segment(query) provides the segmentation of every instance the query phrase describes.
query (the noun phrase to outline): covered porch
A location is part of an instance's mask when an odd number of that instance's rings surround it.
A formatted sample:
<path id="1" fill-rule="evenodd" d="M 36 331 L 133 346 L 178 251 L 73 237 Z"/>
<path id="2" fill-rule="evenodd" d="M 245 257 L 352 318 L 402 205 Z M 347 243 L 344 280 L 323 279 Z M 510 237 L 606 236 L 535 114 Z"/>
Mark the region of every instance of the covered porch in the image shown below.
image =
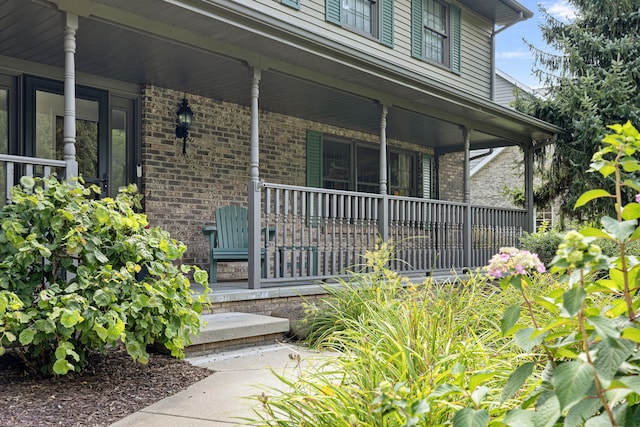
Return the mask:
<path id="1" fill-rule="evenodd" d="M 64 80 L 64 159 L 37 159 L 21 148 L 27 132 L 9 132 L 7 154 L 0 154 L 0 160 L 5 166 L 5 189 L 13 185 L 18 174 L 46 174 L 43 166 L 56 168 L 67 180 L 78 174 L 76 144 L 76 84 L 144 92 L 144 88 L 166 88 L 190 99 L 195 115 L 185 157 L 170 159 L 187 171 L 210 124 L 200 114 L 206 104 L 226 103 L 241 107 L 247 114 L 230 121 L 246 141 L 236 156 L 243 158 L 243 205 L 249 209 L 247 288 L 254 289 L 329 279 L 363 263 L 363 253 L 374 249 L 379 239 L 392 241 L 397 250 L 393 269 L 420 274 L 458 271 L 483 265 L 500 246 L 516 245 L 523 231 L 533 231 L 533 151 L 553 140 L 558 128 L 493 103 L 488 96 L 473 94 L 386 62 L 368 54 L 340 46 L 313 33 L 286 26 L 286 17 L 234 2 L 88 1 L 54 0 L 48 2 L 9 0 L 1 5 L 0 37 L 17 42 L 0 45 L 1 68 L 19 80 L 28 73 Z M 260 120 L 267 112 L 294 118 L 309 127 L 326 125 L 371 136 L 379 153 L 376 192 L 329 189 L 281 174 L 272 165 L 272 145 L 284 143 L 277 124 Z M 469 194 L 470 150 L 519 145 L 525 154 L 525 209 L 504 209 L 471 205 Z M 170 200 L 156 200 L 158 180 L 151 176 L 153 143 L 183 145 L 172 137 L 175 110 L 154 112 L 139 98 L 137 118 L 140 133 L 139 172 L 134 158 L 132 183 L 137 181 L 149 201 L 148 216 L 171 231 L 173 224 L 164 211 L 172 209 Z M 434 157 L 433 171 L 422 177 L 423 194 L 395 195 L 390 191 L 389 142 L 408 144 Z M 196 218 L 175 237 L 199 249 L 192 259 L 206 268 L 208 256 L 199 230 L 211 221 L 217 205 L 210 205 L 207 217 Z M 441 185 L 444 166 L 438 160 L 450 153 L 461 153 L 452 187 Z M 202 215 L 183 204 L 178 215 Z M 203 193 L 204 188 L 192 188 L 178 181 L 184 191 Z M 20 104 L 20 89 L 10 101 Z M 301 177 L 308 167 L 299 164 Z M 273 238 L 263 232 L 274 229 Z M 261 253 L 266 267 L 262 273 Z"/>

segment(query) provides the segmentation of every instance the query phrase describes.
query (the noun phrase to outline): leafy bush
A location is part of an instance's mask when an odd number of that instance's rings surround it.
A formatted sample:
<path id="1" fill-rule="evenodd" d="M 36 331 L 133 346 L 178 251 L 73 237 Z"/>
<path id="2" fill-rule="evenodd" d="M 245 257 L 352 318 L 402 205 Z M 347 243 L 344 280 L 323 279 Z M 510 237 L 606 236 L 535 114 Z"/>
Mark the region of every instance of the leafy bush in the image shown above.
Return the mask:
<path id="1" fill-rule="evenodd" d="M 25 177 L 11 192 L 12 203 L 3 207 L 0 213 L 0 355 L 11 345 L 29 367 L 47 374 L 64 374 L 82 369 L 86 365 L 88 352 L 99 351 L 123 343 L 131 357 L 142 364 L 148 360 L 147 346 L 154 343 L 164 346 L 176 357 L 184 356 L 183 348 L 190 342 L 190 334 L 199 332 L 200 324 L 201 298 L 194 300 L 190 292 L 188 274 L 193 271 L 194 280 L 208 288 L 207 274 L 196 267 L 174 265 L 187 248 L 158 227 L 149 228 L 146 216 L 135 212 L 134 208 L 139 206 L 139 197 L 131 186 L 116 197 L 96 200 L 97 187 L 85 188 L 80 182 L 72 186 L 50 178 L 42 180 Z"/>
<path id="2" fill-rule="evenodd" d="M 555 257 L 558 246 L 562 241 L 562 233 L 552 230 L 533 233 L 525 233 L 520 239 L 522 248 L 538 255 L 539 259 L 545 266 L 549 267 L 554 257 Z"/>
<path id="3" fill-rule="evenodd" d="M 366 255 L 371 272 L 354 274 L 341 282 L 341 286 L 327 288 L 329 296 L 322 304 L 310 307 L 309 319 L 310 339 L 315 346 L 338 350 L 341 355 L 314 370 L 307 370 L 294 379 L 281 377 L 283 388 L 268 389 L 261 399 L 263 404 L 258 413 L 260 425 L 285 426 L 425 426 L 462 425 L 471 418 L 497 416 L 505 413 L 514 403 L 502 404 L 499 390 L 517 360 L 530 360 L 531 356 L 520 351 L 514 343 L 500 335 L 499 324 L 502 311 L 519 299 L 516 292 L 502 292 L 483 277 L 476 276 L 467 281 L 436 283 L 430 279 L 422 285 L 413 285 L 405 278 L 383 267 L 391 247 L 382 244 L 380 251 Z M 539 282 L 533 289 L 546 289 L 554 284 Z"/>
<path id="4" fill-rule="evenodd" d="M 523 391 L 521 406 L 505 415 L 504 424 L 510 426 L 635 426 L 640 425 L 640 361 L 638 354 L 640 343 L 640 327 L 638 320 L 640 277 L 640 262 L 637 249 L 640 241 L 640 194 L 630 201 L 623 199 L 623 188 L 640 193 L 640 161 L 640 133 L 628 122 L 624 125 L 609 126 L 614 132 L 604 137 L 602 148 L 593 155 L 590 172 L 598 172 L 606 179 L 613 180 L 613 194 L 603 189 L 590 189 L 577 200 L 575 207 L 581 207 L 597 199 L 612 200 L 614 216 L 602 216 L 600 228 L 588 227 L 566 233 L 554 259 L 551 271 L 563 286 L 561 291 L 541 294 L 530 291 L 531 276 L 515 271 L 513 275 L 501 279 L 502 288 L 513 287 L 521 292 L 523 301 L 507 309 L 500 324 L 506 336 L 513 334 L 517 343 L 525 349 L 542 348 L 546 357 L 521 365 L 511 374 L 505 390 L 517 391 L 530 375 L 543 368 L 543 381 L 538 389 Z M 542 322 L 533 308 L 546 311 L 547 319 Z M 607 256 L 597 242 L 604 242 L 613 256 Z M 521 320 L 520 313 L 524 310 L 526 314 Z"/>

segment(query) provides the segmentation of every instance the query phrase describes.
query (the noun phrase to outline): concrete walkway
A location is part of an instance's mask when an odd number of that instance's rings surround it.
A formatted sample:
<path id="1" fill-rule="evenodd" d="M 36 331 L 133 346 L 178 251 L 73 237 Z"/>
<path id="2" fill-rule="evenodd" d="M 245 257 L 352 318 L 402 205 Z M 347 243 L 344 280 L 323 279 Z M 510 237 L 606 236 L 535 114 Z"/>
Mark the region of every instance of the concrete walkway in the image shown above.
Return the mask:
<path id="1" fill-rule="evenodd" d="M 271 371 L 290 376 L 298 375 L 305 366 L 326 360 L 331 354 L 317 352 L 304 348 L 286 344 L 277 344 L 269 346 L 257 347 L 187 359 L 191 363 L 217 371 L 207 378 L 176 394 L 147 407 L 113 424 L 112 427 L 138 426 L 171 427 L 226 427 L 244 425 L 251 425 L 241 419 L 243 417 L 256 418 L 251 408 L 260 406 L 260 402 L 254 399 L 262 393 L 264 386 L 283 387 Z"/>

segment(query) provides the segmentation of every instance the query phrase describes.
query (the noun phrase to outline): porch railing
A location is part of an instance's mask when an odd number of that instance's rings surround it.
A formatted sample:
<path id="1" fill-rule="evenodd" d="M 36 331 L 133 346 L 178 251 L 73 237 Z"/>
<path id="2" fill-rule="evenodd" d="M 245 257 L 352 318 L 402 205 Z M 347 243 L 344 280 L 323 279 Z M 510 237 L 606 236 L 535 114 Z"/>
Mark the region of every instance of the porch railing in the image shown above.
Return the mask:
<path id="1" fill-rule="evenodd" d="M 395 257 L 391 264 L 393 269 L 406 272 L 462 271 L 465 267 L 475 268 L 486 264 L 491 256 L 502 246 L 518 246 L 520 237 L 526 228 L 526 210 L 503 209 L 424 199 L 322 189 L 266 183 L 262 183 L 261 219 L 263 230 L 269 230 L 272 236 L 270 241 L 263 232 L 262 243 L 265 250 L 265 283 L 336 276 L 363 264 L 365 251 L 374 249 L 379 236 L 380 209 L 384 203 L 388 204 L 389 237 L 395 246 Z M 465 248 L 465 220 L 471 217 L 470 234 L 470 251 Z"/>
<path id="2" fill-rule="evenodd" d="M 10 203 L 10 189 L 19 182 L 20 177 L 25 176 L 49 176 L 55 171 L 59 176 L 64 177 L 67 163 L 63 160 L 57 160 L 2 154 L 0 154 L 0 187 L 4 192 L 2 201 L 6 203 Z"/>

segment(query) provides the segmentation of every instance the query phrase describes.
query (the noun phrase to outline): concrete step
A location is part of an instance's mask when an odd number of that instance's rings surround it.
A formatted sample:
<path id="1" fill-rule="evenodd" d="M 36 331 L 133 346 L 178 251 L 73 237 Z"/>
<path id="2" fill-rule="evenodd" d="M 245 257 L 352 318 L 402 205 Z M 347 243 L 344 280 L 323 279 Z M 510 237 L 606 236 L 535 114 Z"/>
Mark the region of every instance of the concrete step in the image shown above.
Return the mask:
<path id="1" fill-rule="evenodd" d="M 287 319 L 247 313 L 235 312 L 202 315 L 203 320 L 207 323 L 198 336 L 192 337 L 192 343 L 185 351 L 190 357 L 222 350 L 259 345 L 270 343 L 282 338 L 290 329 L 289 320 Z"/>

